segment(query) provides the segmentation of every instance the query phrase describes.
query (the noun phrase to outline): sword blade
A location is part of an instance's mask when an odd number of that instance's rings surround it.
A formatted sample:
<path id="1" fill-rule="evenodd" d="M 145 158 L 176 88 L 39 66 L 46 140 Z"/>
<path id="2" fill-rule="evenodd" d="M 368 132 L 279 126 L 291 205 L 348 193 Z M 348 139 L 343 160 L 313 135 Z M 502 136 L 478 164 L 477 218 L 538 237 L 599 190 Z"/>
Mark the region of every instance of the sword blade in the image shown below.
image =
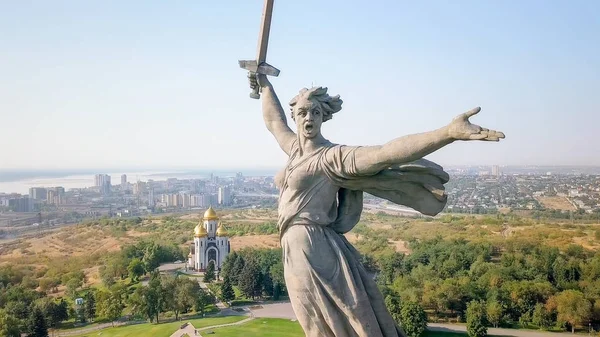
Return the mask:
<path id="1" fill-rule="evenodd" d="M 259 67 L 262 63 L 266 61 L 267 52 L 270 30 L 272 14 L 274 0 L 265 0 L 263 10 L 260 29 L 259 36 L 256 61 Z"/>

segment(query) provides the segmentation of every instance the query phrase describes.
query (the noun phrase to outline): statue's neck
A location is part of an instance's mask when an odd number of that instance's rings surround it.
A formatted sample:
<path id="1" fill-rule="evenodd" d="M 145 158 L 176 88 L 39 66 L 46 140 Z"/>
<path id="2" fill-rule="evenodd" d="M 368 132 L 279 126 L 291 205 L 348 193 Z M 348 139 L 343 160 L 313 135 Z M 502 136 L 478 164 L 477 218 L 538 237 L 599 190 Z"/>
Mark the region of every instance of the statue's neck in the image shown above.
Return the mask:
<path id="1" fill-rule="evenodd" d="M 313 138 L 307 138 L 301 135 L 298 136 L 298 143 L 301 156 L 306 154 L 310 154 L 316 151 L 330 142 L 320 134 Z"/>

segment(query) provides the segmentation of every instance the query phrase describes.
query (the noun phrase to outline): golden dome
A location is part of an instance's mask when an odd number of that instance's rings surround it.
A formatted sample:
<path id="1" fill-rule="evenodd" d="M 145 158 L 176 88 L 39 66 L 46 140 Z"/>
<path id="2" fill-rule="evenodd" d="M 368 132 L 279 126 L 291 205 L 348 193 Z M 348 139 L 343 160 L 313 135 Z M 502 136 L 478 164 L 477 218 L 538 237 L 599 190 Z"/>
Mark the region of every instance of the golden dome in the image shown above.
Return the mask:
<path id="1" fill-rule="evenodd" d="M 224 237 L 228 235 L 228 233 L 224 226 L 219 222 L 218 228 L 216 232 L 216 235 L 219 236 Z"/>
<path id="2" fill-rule="evenodd" d="M 204 237 L 208 234 L 206 230 L 202 224 L 198 224 L 195 228 L 194 231 L 195 237 Z"/>
<path id="3" fill-rule="evenodd" d="M 218 217 L 216 213 L 213 209 L 211 205 L 209 208 L 204 214 L 203 220 L 218 220 Z"/>

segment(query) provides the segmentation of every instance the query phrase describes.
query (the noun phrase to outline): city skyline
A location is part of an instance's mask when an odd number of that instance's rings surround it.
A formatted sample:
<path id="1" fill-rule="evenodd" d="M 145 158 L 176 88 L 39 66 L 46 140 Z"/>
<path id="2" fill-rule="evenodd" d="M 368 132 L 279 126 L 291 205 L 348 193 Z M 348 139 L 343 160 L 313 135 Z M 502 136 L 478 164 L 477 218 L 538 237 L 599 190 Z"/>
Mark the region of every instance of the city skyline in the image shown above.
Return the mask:
<path id="1" fill-rule="evenodd" d="M 343 110 L 322 126 L 325 137 L 333 142 L 351 145 L 379 145 L 400 136 L 441 128 L 458 114 L 480 105 L 483 111 L 471 119 L 473 123 L 505 132 L 507 138 L 499 143 L 458 142 L 427 157 L 444 166 L 467 165 L 581 165 L 600 166 L 600 152 L 592 138 L 600 121 L 600 106 L 595 96 L 600 84 L 600 45 L 595 43 L 600 24 L 592 15 L 600 10 L 600 3 L 584 0 L 566 3 L 541 1 L 492 3 L 462 0 L 461 4 L 379 1 L 364 3 L 307 0 L 302 2 L 275 2 L 268 61 L 282 71 L 272 82 L 286 111 L 288 102 L 303 86 L 322 85 L 344 100 Z M 82 3 L 65 0 L 51 3 L 6 3 L 0 13 L 3 51 L 0 55 L 0 109 L 5 122 L 0 125 L 0 132 L 11 146 L 0 147 L 0 169 L 81 169 L 108 170 L 119 167 L 175 169 L 226 168 L 236 170 L 259 166 L 273 171 L 283 167 L 287 158 L 263 125 L 259 102 L 248 98 L 249 89 L 245 73 L 237 66 L 237 60 L 252 58 L 255 53 L 262 1 L 238 1 L 203 3 L 114 2 Z M 288 124 L 295 130 L 294 122 L 288 117 Z"/>

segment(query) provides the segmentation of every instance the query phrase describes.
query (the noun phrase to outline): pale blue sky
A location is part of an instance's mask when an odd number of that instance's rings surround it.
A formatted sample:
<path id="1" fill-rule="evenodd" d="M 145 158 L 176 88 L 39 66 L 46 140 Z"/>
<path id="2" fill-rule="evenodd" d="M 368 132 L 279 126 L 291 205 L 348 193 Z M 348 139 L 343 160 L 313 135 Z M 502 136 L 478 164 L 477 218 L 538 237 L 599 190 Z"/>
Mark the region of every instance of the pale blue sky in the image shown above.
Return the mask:
<path id="1" fill-rule="evenodd" d="M 323 132 L 331 141 L 353 145 L 381 144 L 398 136 L 442 127 L 456 115 L 479 105 L 483 110 L 472 122 L 505 132 L 507 138 L 499 143 L 455 143 L 428 157 L 443 165 L 472 164 L 600 164 L 599 128 L 600 124 L 600 1 L 408 1 L 276 0 L 268 58 L 282 73 L 272 81 L 285 107 L 299 89 L 312 84 L 330 87 L 331 94 L 340 94 L 344 101 L 343 110 L 323 126 Z M 282 167 L 285 157 L 263 125 L 259 102 L 249 98 L 246 73 L 238 67 L 237 60 L 255 58 L 262 0 L 217 1 L 0 1 L 0 168 L 215 168 Z"/>

